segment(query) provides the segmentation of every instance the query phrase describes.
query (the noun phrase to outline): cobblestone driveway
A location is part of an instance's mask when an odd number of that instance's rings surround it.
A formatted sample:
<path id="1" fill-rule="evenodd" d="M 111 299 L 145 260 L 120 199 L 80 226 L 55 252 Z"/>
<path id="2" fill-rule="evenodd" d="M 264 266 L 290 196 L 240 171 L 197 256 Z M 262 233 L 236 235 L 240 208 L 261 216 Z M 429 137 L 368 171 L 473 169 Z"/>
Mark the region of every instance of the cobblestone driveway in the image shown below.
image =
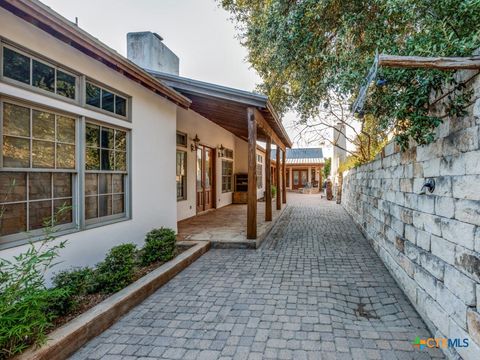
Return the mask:
<path id="1" fill-rule="evenodd" d="M 419 350 L 410 344 L 416 336 L 430 337 L 428 330 L 369 245 L 340 206 L 320 199 L 318 195 L 298 195 L 290 194 L 289 206 L 260 250 L 211 250 L 102 334 L 73 355 L 73 359 L 224 359 L 419 359 L 444 358 L 439 350 Z"/>

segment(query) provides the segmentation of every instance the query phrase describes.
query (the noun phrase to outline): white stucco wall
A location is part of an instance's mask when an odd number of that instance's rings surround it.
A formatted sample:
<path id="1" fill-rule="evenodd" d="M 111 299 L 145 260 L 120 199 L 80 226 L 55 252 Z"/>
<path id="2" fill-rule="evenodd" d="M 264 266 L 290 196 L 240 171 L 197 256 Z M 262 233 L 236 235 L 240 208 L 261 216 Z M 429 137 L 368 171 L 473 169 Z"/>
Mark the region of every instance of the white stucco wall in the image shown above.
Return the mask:
<path id="1" fill-rule="evenodd" d="M 178 107 L 177 112 L 177 130 L 187 134 L 188 140 L 187 147 L 176 146 L 178 150 L 182 150 L 187 152 L 187 200 L 182 200 L 177 202 L 177 217 L 179 221 L 196 215 L 196 152 L 191 150 L 192 139 L 197 135 L 200 140 L 200 144 L 213 148 L 218 153 L 218 147 L 223 146 L 234 151 L 234 173 L 238 172 L 236 168 L 237 153 L 240 151 L 236 148 L 236 136 L 192 110 L 186 110 Z M 222 171 L 221 173 L 222 158 L 216 156 L 216 209 L 232 203 L 232 192 L 222 193 Z"/>
<path id="2" fill-rule="evenodd" d="M 132 156 L 131 176 L 132 180 L 132 219 L 126 221 L 66 235 L 57 240 L 68 240 L 68 245 L 61 252 L 61 263 L 56 270 L 72 266 L 92 265 L 103 259 L 106 252 L 113 246 L 121 243 L 132 242 L 142 245 L 146 233 L 153 228 L 163 226 L 176 229 L 175 155 L 176 105 L 157 95 L 53 37 L 0 8 L 0 32 L 1 36 L 109 86 L 132 97 L 132 123 L 128 122 L 86 109 L 78 105 L 68 103 L 0 82 L 0 96 L 6 95 L 56 109 L 64 110 L 110 124 L 119 125 L 132 130 L 131 152 Z M 9 258 L 25 250 L 25 245 L 0 251 L 0 257 Z"/>

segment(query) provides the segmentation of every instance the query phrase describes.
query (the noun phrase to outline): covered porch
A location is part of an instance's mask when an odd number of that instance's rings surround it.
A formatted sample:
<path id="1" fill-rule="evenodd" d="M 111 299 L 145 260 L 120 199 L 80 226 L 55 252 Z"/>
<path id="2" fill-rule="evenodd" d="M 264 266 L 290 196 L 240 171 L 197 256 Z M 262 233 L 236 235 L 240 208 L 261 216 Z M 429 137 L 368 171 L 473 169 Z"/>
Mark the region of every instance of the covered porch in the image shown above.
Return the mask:
<path id="1" fill-rule="evenodd" d="M 278 217 L 280 216 L 284 208 L 278 211 L 274 205 L 272 212 L 272 221 L 265 221 L 265 202 L 257 202 L 257 239 L 247 239 L 247 205 L 241 204 L 233 204 L 178 222 L 178 241 L 199 240 L 211 241 L 213 247 L 222 248 L 258 248 L 270 231 Z"/>
<path id="2" fill-rule="evenodd" d="M 197 241 L 199 234 L 219 239 L 224 238 L 228 233 L 228 239 L 256 240 L 261 238 L 278 212 L 286 205 L 286 149 L 290 148 L 292 144 L 279 118 L 272 105 L 266 96 L 163 73 L 151 72 L 153 76 L 165 82 L 192 101 L 189 111 L 193 111 L 217 125 L 242 140 L 245 146 L 234 150 L 241 151 L 247 161 L 244 169 L 248 185 L 244 193 L 246 200 L 246 205 L 235 206 L 231 205 L 223 206 L 214 197 L 211 202 L 213 210 L 203 213 L 197 211 L 197 216 L 178 222 L 179 234 L 185 234 L 186 229 L 190 229 L 191 236 L 195 235 Z M 277 172 L 275 181 L 273 181 L 270 169 L 272 147 L 279 162 L 278 166 L 281 170 Z M 265 146 L 265 163 L 260 165 L 258 161 L 257 152 L 258 142 L 263 142 Z M 280 185 L 275 193 L 275 200 L 273 203 L 271 187 L 274 182 Z M 264 188 L 264 202 L 258 202 L 258 192 L 260 188 Z M 262 173 L 259 174 L 259 166 L 264 173 L 264 185 L 256 182 L 262 180 Z M 191 144 L 192 148 L 197 147 L 199 142 Z M 215 219 L 223 217 L 223 224 Z M 201 186 L 198 180 L 197 189 Z M 234 164 L 235 170 L 238 164 Z"/>

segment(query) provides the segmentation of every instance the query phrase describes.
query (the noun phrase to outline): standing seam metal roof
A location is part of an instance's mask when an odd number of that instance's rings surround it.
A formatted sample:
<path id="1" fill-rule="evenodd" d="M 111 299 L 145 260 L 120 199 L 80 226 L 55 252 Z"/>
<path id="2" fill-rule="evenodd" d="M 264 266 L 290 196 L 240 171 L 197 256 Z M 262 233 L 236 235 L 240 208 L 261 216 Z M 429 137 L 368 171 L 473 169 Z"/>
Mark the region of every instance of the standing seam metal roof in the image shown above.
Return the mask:
<path id="1" fill-rule="evenodd" d="M 303 164 L 316 163 L 320 163 L 324 162 L 323 153 L 322 148 L 294 148 L 286 150 L 286 164 Z M 276 150 L 271 150 L 271 159 L 276 161 Z"/>

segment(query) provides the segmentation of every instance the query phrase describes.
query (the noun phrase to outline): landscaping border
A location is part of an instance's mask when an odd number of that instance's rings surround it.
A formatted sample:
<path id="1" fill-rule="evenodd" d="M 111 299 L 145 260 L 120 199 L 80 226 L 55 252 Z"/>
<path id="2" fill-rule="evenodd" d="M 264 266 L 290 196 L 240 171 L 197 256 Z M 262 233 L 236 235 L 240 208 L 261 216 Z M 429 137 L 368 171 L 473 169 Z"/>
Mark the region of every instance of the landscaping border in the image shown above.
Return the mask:
<path id="1" fill-rule="evenodd" d="M 207 241 L 179 241 L 176 246 L 186 246 L 194 244 L 193 246 L 176 257 L 136 281 L 125 288 L 109 297 L 100 303 L 48 335 L 48 341 L 42 346 L 38 348 L 32 347 L 13 359 L 18 360 L 62 360 L 67 358 L 92 338 L 100 334 L 112 325 L 122 316 L 191 264 L 210 249 L 211 244 Z"/>

